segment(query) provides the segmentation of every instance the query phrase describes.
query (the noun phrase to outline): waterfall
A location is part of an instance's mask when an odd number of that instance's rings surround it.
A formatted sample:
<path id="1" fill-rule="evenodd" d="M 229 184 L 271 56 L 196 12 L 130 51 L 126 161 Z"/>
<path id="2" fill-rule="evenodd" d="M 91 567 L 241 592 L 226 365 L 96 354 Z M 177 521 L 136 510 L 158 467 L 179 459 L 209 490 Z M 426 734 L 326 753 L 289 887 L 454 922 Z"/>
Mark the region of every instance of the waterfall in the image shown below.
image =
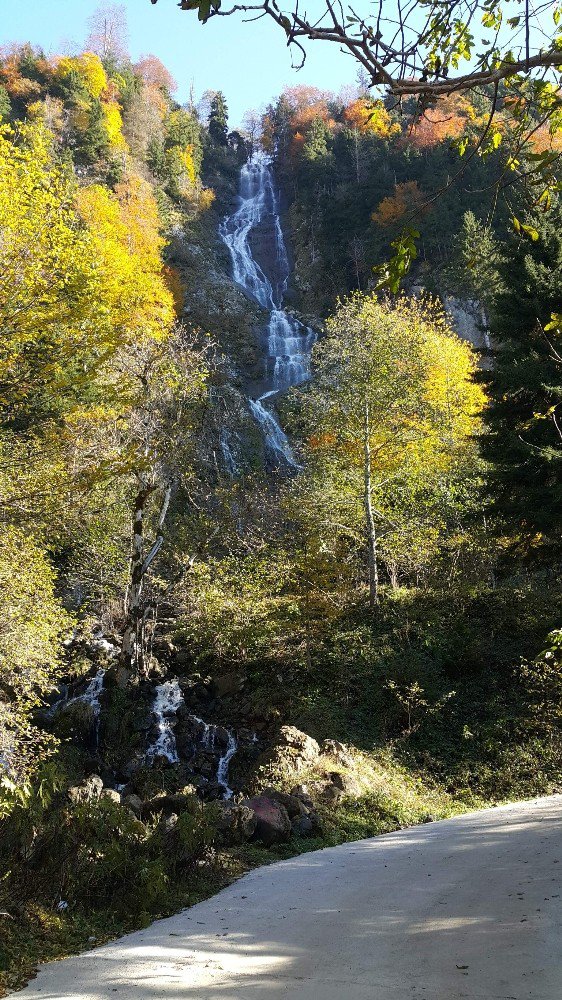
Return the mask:
<path id="1" fill-rule="evenodd" d="M 165 757 L 172 765 L 180 761 L 174 731 L 178 710 L 185 703 L 178 679 L 163 682 L 157 686 L 152 709 L 156 721 L 157 737 L 146 753 L 146 761 L 151 764 L 156 757 Z M 216 754 L 216 744 L 222 741 L 224 747 L 226 732 L 226 746 L 224 752 L 219 756 L 216 777 L 217 782 L 223 789 L 223 798 L 228 799 L 234 794 L 228 783 L 228 774 L 230 762 L 240 746 L 233 731 L 224 731 L 217 726 L 206 722 L 194 714 L 189 714 L 189 720 L 201 727 L 201 733 L 194 742 L 194 750 L 198 742 L 205 752 Z"/>
<path id="2" fill-rule="evenodd" d="M 287 439 L 272 408 L 263 404 L 265 400 L 280 391 L 307 380 L 310 376 L 310 353 L 316 337 L 314 332 L 282 308 L 290 274 L 290 264 L 281 224 L 279 196 L 270 158 L 262 153 L 255 153 L 241 169 L 239 195 L 236 210 L 222 221 L 219 232 L 231 255 L 234 280 L 269 313 L 267 332 L 267 381 L 270 388 L 256 400 L 249 401 L 252 414 L 262 428 L 267 449 L 277 465 L 298 468 Z M 258 262 L 253 247 L 260 232 L 267 233 L 267 264 Z"/>
<path id="3" fill-rule="evenodd" d="M 233 796 L 233 791 L 228 785 L 228 779 L 229 765 L 232 758 L 238 749 L 238 743 L 234 734 L 229 731 L 227 748 L 225 754 L 220 758 L 217 773 L 217 782 L 225 789 L 223 797 L 229 799 Z"/>
<path id="4" fill-rule="evenodd" d="M 155 716 L 158 736 L 147 752 L 146 759 L 150 763 L 158 756 L 166 757 L 170 763 L 178 763 L 179 761 L 173 727 L 178 709 L 183 702 L 183 695 L 177 680 L 164 682 L 157 687 L 152 710 Z"/>
<path id="5" fill-rule="evenodd" d="M 101 695 L 103 691 L 104 684 L 105 668 L 100 668 L 90 680 L 82 693 L 69 699 L 66 693 L 52 704 L 46 713 L 48 718 L 52 718 L 61 710 L 72 704 L 81 703 L 89 704 L 92 709 L 93 723 L 93 730 L 95 745 L 97 747 L 99 740 L 99 729 L 101 709 Z"/>

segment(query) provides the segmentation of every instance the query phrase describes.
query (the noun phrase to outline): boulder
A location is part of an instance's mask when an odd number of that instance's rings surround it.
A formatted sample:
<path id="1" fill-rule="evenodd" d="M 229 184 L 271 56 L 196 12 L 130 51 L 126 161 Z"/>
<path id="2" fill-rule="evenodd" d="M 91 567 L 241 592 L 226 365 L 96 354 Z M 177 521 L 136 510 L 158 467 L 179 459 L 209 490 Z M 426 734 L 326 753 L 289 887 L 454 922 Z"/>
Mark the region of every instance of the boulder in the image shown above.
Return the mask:
<path id="1" fill-rule="evenodd" d="M 245 680 L 244 676 L 235 672 L 230 672 L 217 677 L 214 682 L 216 693 L 219 698 L 239 693 L 243 689 Z"/>
<path id="2" fill-rule="evenodd" d="M 320 747 L 316 740 L 305 733 L 292 726 L 283 726 L 281 728 L 277 745 L 279 749 L 288 748 L 303 767 L 311 763 L 315 762 L 320 754 Z"/>
<path id="3" fill-rule="evenodd" d="M 99 799 L 103 789 L 103 780 L 97 775 L 92 775 L 87 778 L 78 786 L 73 786 L 67 789 L 66 795 L 71 804 L 75 805 L 93 801 Z"/>
<path id="4" fill-rule="evenodd" d="M 218 806 L 217 831 L 222 843 L 228 846 L 245 842 L 253 836 L 256 830 L 257 818 L 253 810 L 247 806 L 222 803 Z"/>
<path id="5" fill-rule="evenodd" d="M 89 702 L 77 698 L 66 703 L 57 711 L 54 721 L 54 727 L 57 734 L 63 738 L 70 738 L 90 747 L 95 746 L 98 715 L 95 706 Z"/>
<path id="6" fill-rule="evenodd" d="M 265 797 L 271 799 L 280 803 L 284 806 L 290 819 L 307 814 L 308 810 L 307 806 L 303 803 L 301 799 L 293 795 L 268 787 L 260 793 Z"/>
<path id="7" fill-rule="evenodd" d="M 278 802 L 261 795 L 244 801 L 241 804 L 252 810 L 256 818 L 255 838 L 261 840 L 265 846 L 270 846 L 275 843 L 286 841 L 290 838 L 291 830 L 291 822 L 284 806 Z"/>
<path id="8" fill-rule="evenodd" d="M 294 817 L 291 823 L 292 832 L 294 836 L 303 837 L 309 837 L 313 835 L 315 829 L 312 819 L 307 815 L 301 815 L 303 816 Z"/>
<path id="9" fill-rule="evenodd" d="M 336 740 L 324 740 L 321 745 L 321 751 L 323 755 L 331 758 L 344 767 L 354 767 L 354 760 L 351 754 L 343 744 Z"/>
<path id="10" fill-rule="evenodd" d="M 159 794 L 144 802 L 141 807 L 141 818 L 145 819 L 158 813 L 162 813 L 166 815 L 179 814 L 183 812 L 193 813 L 198 811 L 200 807 L 197 799 L 195 795 L 195 788 L 193 791 L 169 794 Z"/>
<path id="11" fill-rule="evenodd" d="M 137 818 L 140 818 L 143 806 L 143 802 L 139 796 L 135 794 L 129 794 L 123 797 L 123 805 L 129 809 Z"/>
<path id="12" fill-rule="evenodd" d="M 293 787 L 290 792 L 291 796 L 298 798 L 308 809 L 313 809 L 313 801 L 310 795 L 308 786 L 302 784 L 298 784 Z"/>
<path id="13" fill-rule="evenodd" d="M 324 789 L 321 796 L 324 803 L 328 805 L 335 806 L 339 803 L 344 796 L 344 792 L 334 784 L 328 783 Z"/>

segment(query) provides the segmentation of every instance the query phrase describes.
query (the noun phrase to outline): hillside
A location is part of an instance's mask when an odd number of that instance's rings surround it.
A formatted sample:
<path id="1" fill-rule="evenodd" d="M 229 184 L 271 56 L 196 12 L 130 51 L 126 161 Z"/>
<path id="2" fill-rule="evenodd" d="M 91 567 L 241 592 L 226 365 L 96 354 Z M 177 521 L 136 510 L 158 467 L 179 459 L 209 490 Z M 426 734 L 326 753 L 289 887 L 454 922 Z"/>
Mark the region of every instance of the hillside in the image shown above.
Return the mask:
<path id="1" fill-rule="evenodd" d="M 504 208 L 491 215 L 484 191 L 502 162 L 502 148 L 471 162 L 461 187 L 450 185 L 459 137 L 483 121 L 478 99 L 451 99 L 445 118 L 403 116 L 357 89 L 344 99 L 309 88 L 289 88 L 259 119 L 259 134 L 229 130 L 225 96 L 215 91 L 199 106 L 176 103 L 174 81 L 159 59 L 93 52 L 49 57 L 29 46 L 13 46 L 0 56 L 1 405 L 0 688 L 0 958 L 6 991 L 30 977 L 36 962 L 90 946 L 203 898 L 256 863 L 560 788 L 560 616 L 559 331 L 550 316 L 561 310 L 559 202 L 519 212 L 536 237 L 510 229 Z M 411 212 L 420 217 L 421 249 L 399 295 L 376 294 L 377 271 Z"/>

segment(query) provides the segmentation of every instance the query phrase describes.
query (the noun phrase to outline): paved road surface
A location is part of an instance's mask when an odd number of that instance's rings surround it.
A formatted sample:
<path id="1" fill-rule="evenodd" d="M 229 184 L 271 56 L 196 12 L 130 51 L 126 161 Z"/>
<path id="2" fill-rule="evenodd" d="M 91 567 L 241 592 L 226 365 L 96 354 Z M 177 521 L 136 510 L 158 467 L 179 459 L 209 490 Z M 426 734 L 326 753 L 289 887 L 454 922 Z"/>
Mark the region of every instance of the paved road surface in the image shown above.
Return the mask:
<path id="1" fill-rule="evenodd" d="M 42 967 L 38 978 L 16 996 L 36 1000 L 299 1000 L 528 1000 L 562 1000 L 562 795 L 493 809 L 303 856 L 254 871 L 207 902 L 84 955 Z"/>

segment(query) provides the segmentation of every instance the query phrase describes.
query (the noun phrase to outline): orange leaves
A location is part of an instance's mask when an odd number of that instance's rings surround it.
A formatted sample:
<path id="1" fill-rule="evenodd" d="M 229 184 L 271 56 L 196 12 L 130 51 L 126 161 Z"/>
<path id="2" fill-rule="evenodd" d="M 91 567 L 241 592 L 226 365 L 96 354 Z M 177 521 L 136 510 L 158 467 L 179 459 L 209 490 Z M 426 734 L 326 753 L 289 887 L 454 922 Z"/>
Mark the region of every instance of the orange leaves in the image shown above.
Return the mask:
<path id="1" fill-rule="evenodd" d="M 309 447 L 313 450 L 321 450 L 335 447 L 337 440 L 336 434 L 326 432 L 322 434 L 314 434 L 310 436 L 308 441 Z"/>
<path id="2" fill-rule="evenodd" d="M 362 134 L 373 134 L 383 138 L 387 138 L 393 135 L 401 133 L 400 126 L 392 122 L 391 118 L 381 101 L 373 101 L 363 98 L 359 98 L 347 106 L 344 111 L 344 119 L 350 127 L 358 129 Z"/>
<path id="3" fill-rule="evenodd" d="M 385 197 L 379 204 L 371 218 L 374 223 L 383 228 L 390 227 L 405 219 L 406 215 L 419 213 L 422 209 L 425 198 L 424 193 L 420 190 L 416 181 L 409 181 L 395 185 L 394 195 Z"/>
<path id="4" fill-rule="evenodd" d="M 406 141 L 416 149 L 424 149 L 431 148 L 443 141 L 458 138 L 463 134 L 469 124 L 476 121 L 476 117 L 473 107 L 467 99 L 459 95 L 452 95 L 441 98 L 435 107 L 427 108 L 421 117 L 416 121 L 407 134 Z"/>

